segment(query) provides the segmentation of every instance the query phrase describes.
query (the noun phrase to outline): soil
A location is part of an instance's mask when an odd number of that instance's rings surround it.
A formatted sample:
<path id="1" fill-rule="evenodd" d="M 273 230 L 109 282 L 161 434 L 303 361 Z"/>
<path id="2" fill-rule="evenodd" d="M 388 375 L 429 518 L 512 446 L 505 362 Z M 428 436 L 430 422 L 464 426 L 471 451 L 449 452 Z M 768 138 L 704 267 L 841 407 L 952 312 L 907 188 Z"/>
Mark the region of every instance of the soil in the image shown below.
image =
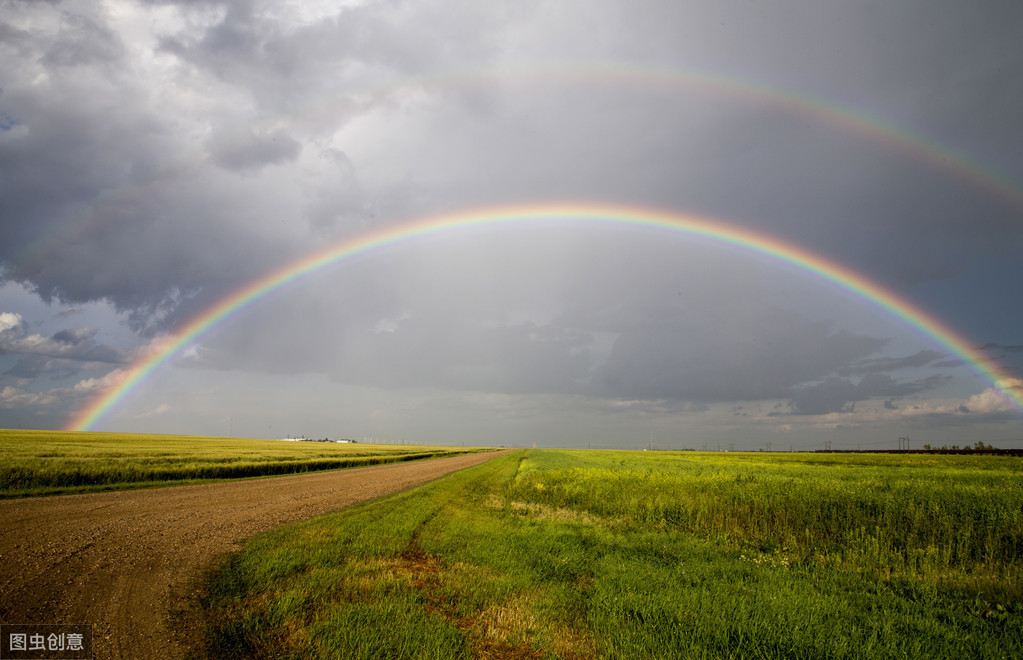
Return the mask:
<path id="1" fill-rule="evenodd" d="M 244 539 L 274 527 L 318 515 L 432 480 L 454 471 L 491 460 L 494 452 L 420 461 L 271 478 L 176 487 L 9 500 L 0 501 L 0 624 L 94 623 L 94 658 L 182 658 L 195 652 L 202 625 L 195 595 L 201 575 L 238 548 Z"/>

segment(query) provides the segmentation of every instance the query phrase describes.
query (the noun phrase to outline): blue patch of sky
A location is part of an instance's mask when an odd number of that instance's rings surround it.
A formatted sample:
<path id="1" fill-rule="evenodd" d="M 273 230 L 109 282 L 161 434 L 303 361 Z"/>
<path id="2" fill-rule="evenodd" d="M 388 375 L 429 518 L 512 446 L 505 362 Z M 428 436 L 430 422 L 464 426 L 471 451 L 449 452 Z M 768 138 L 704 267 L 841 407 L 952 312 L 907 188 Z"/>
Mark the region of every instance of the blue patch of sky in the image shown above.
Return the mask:
<path id="1" fill-rule="evenodd" d="M 22 123 L 15 118 L 4 112 L 0 111 L 0 131 L 9 131 Z M 0 96 L 2 96 L 4 92 L 4 88 L 0 86 Z"/>

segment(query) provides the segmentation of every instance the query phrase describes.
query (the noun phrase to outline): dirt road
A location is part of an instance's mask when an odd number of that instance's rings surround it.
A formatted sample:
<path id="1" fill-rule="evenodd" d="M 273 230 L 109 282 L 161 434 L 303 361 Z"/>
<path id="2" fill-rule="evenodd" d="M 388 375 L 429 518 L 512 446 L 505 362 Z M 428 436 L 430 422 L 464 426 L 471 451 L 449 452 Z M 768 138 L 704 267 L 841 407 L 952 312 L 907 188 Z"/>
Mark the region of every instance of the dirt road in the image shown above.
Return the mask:
<path id="1" fill-rule="evenodd" d="M 198 617 L 191 596 L 197 577 L 223 554 L 238 548 L 240 541 L 262 531 L 416 485 L 493 458 L 496 454 L 486 453 L 423 461 L 246 481 L 143 490 L 0 501 L 0 623 L 95 623 L 95 658 L 181 658 L 197 638 Z"/>

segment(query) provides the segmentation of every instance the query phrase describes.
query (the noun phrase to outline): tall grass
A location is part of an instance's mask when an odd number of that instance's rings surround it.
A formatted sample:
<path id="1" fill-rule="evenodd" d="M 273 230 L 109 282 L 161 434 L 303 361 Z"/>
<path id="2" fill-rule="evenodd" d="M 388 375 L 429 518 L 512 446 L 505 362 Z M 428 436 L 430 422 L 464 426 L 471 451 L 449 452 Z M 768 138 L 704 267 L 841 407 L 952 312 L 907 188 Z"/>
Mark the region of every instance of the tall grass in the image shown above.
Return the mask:
<path id="1" fill-rule="evenodd" d="M 135 487 L 208 480 L 268 476 L 413 460 L 477 450 L 472 449 L 429 446 L 325 443 L 187 436 L 7 430 L 0 430 L 0 497 L 55 494 L 100 489 Z"/>
<path id="2" fill-rule="evenodd" d="M 203 657 L 304 658 L 591 658 L 843 658 L 884 657 L 973 658 L 1019 657 L 1023 651 L 1023 604 L 1019 578 L 1020 555 L 990 553 L 983 548 L 1011 548 L 1021 529 L 1008 509 L 1019 508 L 1019 467 L 984 457 L 948 457 L 953 463 L 927 463 L 933 459 L 777 457 L 534 450 L 501 457 L 412 491 L 258 536 L 209 578 L 204 601 L 209 627 Z M 944 559 L 914 563 L 902 549 L 944 545 L 955 546 Z M 942 517 L 969 530 L 984 522 L 992 526 L 992 538 L 970 532 L 953 542 Z M 858 535 L 892 539 L 881 553 Z M 985 504 L 959 502 L 978 493 Z M 928 488 L 943 492 L 929 505 Z"/>
<path id="3" fill-rule="evenodd" d="M 649 529 L 678 532 L 754 551 L 785 554 L 789 561 L 829 563 L 851 569 L 942 576 L 983 575 L 1005 578 L 1016 577 L 1023 551 L 1023 464 L 1018 458 L 990 456 L 909 456 L 871 455 L 632 453 L 564 452 L 538 455 L 515 482 L 514 495 L 525 501 L 575 509 Z"/>

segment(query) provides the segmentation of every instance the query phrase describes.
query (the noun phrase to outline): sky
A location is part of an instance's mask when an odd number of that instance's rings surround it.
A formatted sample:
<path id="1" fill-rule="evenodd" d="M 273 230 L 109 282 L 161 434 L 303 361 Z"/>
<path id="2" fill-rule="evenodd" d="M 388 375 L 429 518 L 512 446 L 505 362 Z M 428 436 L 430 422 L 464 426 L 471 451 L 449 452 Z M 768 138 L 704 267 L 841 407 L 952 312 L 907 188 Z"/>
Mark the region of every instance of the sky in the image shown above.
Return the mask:
<path id="1" fill-rule="evenodd" d="M 1022 5 L 1014 0 L 809 3 L 669 0 L 459 1 L 0 0 L 0 428 L 69 429 L 107 398 L 89 430 L 275 438 L 299 435 L 383 442 L 559 447 L 769 450 L 866 449 L 976 444 L 1023 448 L 1023 95 Z M 863 277 L 963 339 L 957 348 L 870 297 L 774 254 L 645 224 L 595 220 L 610 207 L 698 219 L 710 227 L 749 232 Z M 465 215 L 482 218 L 473 228 L 452 226 L 333 261 L 250 301 L 167 352 L 185 329 L 260 278 L 337 245 L 423 221 Z M 567 221 L 549 213 L 557 204 L 592 210 Z M 487 222 L 511 207 L 531 222 Z M 157 357 L 164 360 L 128 385 L 133 369 Z"/>

